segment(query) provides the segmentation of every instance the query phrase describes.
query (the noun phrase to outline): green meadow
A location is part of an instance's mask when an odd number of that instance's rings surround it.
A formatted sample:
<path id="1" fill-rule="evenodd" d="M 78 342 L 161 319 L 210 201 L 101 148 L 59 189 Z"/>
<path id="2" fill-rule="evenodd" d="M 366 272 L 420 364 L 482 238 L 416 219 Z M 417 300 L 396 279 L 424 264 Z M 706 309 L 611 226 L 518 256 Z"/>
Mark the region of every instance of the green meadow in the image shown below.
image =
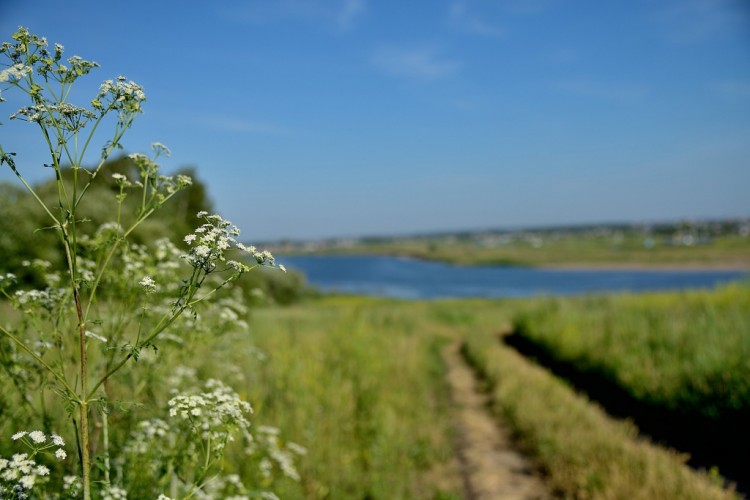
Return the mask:
<path id="1" fill-rule="evenodd" d="M 12 116 L 33 124 L 50 155 L 50 179 L 35 184 L 25 178 L 9 145 L 0 145 L 0 165 L 13 171 L 17 184 L 0 184 L 0 477 L 0 499 L 93 499 L 447 499 L 472 498 L 462 457 L 466 451 L 447 370 L 458 362 L 471 367 L 478 390 L 486 392 L 490 425 L 509 429 L 514 445 L 529 457 L 553 497 L 585 499 L 703 499 L 736 498 L 731 479 L 742 480 L 741 462 L 749 445 L 746 425 L 750 403 L 750 288 L 741 282 L 710 291 L 509 300 L 404 301 L 353 296 L 323 296 L 307 288 L 302 275 L 287 270 L 269 251 L 241 242 L 239 228 L 213 211 L 205 186 L 189 169 L 164 176 L 157 160 L 170 154 L 168 147 L 154 142 L 151 153 L 114 157 L 146 98 L 141 86 L 123 77 L 104 81 L 86 109 L 67 102 L 73 83 L 99 66 L 79 57 L 63 58 L 64 47 L 21 28 L 0 48 L 5 64 L 0 81 L 30 103 Z M 747 238 L 725 234 L 694 246 L 646 246 L 639 235 L 614 238 L 559 236 L 487 247 L 474 241 L 422 241 L 392 248 L 373 241 L 363 248 L 467 264 L 504 263 L 531 265 L 748 265 Z M 665 417 L 667 427 L 682 427 L 733 443 L 735 461 L 716 463 L 700 447 L 702 466 L 690 460 L 690 438 L 679 452 L 636 428 L 645 413 Z M 623 395 L 634 413 L 615 416 L 581 389 L 589 383 Z M 87 151 L 98 126 L 113 128 L 96 164 L 89 165 Z M 457 347 L 463 358 L 451 361 L 444 353 Z"/>
<path id="2" fill-rule="evenodd" d="M 517 334 L 545 349 L 557 359 L 609 380 L 626 391 L 634 398 L 654 405 L 715 419 L 732 411 L 750 415 L 750 296 L 748 286 L 734 285 L 707 291 L 540 300 L 515 319 L 514 329 Z"/>
<path id="3" fill-rule="evenodd" d="M 460 498 L 464 495 L 456 463 L 457 441 L 441 349 L 450 343 L 461 342 L 465 356 L 491 395 L 493 415 L 511 426 L 521 448 L 532 457 L 553 492 L 565 498 L 732 498 L 715 472 L 698 472 L 685 465 L 688 456 L 651 444 L 639 436 L 632 422 L 612 419 L 567 384 L 500 342 L 498 335 L 518 325 L 559 332 L 553 351 L 564 357 L 571 350 L 621 366 L 637 365 L 645 371 L 622 383 L 654 398 L 687 393 L 674 388 L 700 378 L 700 336 L 715 367 L 739 359 L 746 343 L 750 289 L 732 286 L 709 292 L 556 299 L 411 302 L 359 297 L 328 297 L 308 299 L 290 306 L 256 305 L 247 314 L 248 331 L 212 333 L 210 327 L 145 357 L 139 370 L 130 372 L 110 388 L 110 397 L 139 404 L 112 413 L 122 431 L 110 437 L 110 447 L 126 446 L 131 427 L 142 417 L 155 414 L 168 396 L 165 381 L 182 372 L 201 380 L 216 378 L 225 381 L 253 405 L 252 426 L 275 426 L 284 439 L 301 445 L 308 451 L 297 459 L 299 480 L 283 478 L 274 482 L 273 491 L 282 498 Z M 598 317 L 620 311 L 616 322 L 641 334 L 637 339 L 595 342 L 602 335 Z M 16 393 L 7 390 L 3 395 L 2 435 L 14 432 L 24 411 Z M 238 474 L 248 485 L 261 480 L 239 449 L 231 449 L 223 465 L 225 472 Z M 630 354 L 640 343 L 672 355 L 672 360 L 652 363 L 649 355 Z M 49 425 L 64 425 L 65 418 L 48 415 Z M 677 341 L 682 350 L 656 346 Z M 736 392 L 727 401 L 743 400 L 744 393 Z M 14 316 L 4 304 L 4 322 Z M 6 371 L 2 376 L 6 387 L 11 379 Z M 710 397 L 709 389 L 694 397 Z M 642 362 L 627 361 L 633 355 Z M 652 320 L 657 310 L 661 321 Z"/>
<path id="4" fill-rule="evenodd" d="M 493 399 L 491 410 L 500 420 L 510 423 L 523 449 L 534 458 L 553 492 L 565 498 L 732 498 L 722 487 L 717 471 L 698 472 L 684 465 L 688 456 L 656 446 L 638 435 L 633 423 L 613 419 L 561 380 L 499 342 L 498 335 L 537 309 L 549 307 L 547 300 L 507 301 L 471 300 L 459 301 L 409 302 L 339 297 L 320 300 L 284 309 L 265 309 L 253 312 L 252 323 L 256 345 L 270 356 L 254 373 L 253 396 L 266 416 L 310 449 L 301 466 L 303 478 L 295 494 L 315 498 L 459 498 L 463 495 L 452 460 L 457 443 L 451 424 L 451 404 L 445 385 L 441 346 L 460 341 L 467 360 L 474 367 Z M 684 305 L 681 294 L 597 298 L 602 311 L 632 301 L 644 307 L 651 302 L 664 316 L 686 325 L 702 321 L 702 328 L 717 328 L 727 361 L 741 357 L 736 346 L 746 340 L 750 309 L 743 306 L 750 293 L 747 288 L 733 287 L 689 295 L 693 308 Z M 642 335 L 657 344 L 676 334 L 663 324 Z M 590 305 L 578 299 L 557 299 L 559 305 L 591 311 Z M 673 352 L 673 364 L 692 364 L 691 351 Z M 637 323 L 642 310 L 623 309 L 624 318 Z M 712 314 L 712 308 L 723 305 L 734 313 Z M 672 368 L 661 362 L 668 377 Z M 600 354 L 609 358 L 613 354 L 602 350 Z"/>
<path id="5" fill-rule="evenodd" d="M 330 499 L 352 498 L 455 499 L 465 497 L 454 411 L 442 350 L 457 343 L 493 402 L 488 409 L 500 425 L 510 426 L 518 447 L 531 458 L 553 494 L 567 498 L 733 498 L 721 476 L 726 467 L 690 467 L 687 454 L 670 450 L 641 435 L 629 415 L 614 418 L 565 380 L 503 342 L 506 337 L 521 338 L 555 363 L 575 368 L 583 376 L 605 381 L 635 401 L 721 427 L 727 419 L 747 417 L 750 399 L 750 287 L 736 283 L 716 290 L 535 299 L 407 301 L 348 296 L 321 296 L 306 288 L 300 274 L 257 269 L 215 294 L 216 302 L 196 308 L 197 318 L 183 317 L 158 340 L 140 349 L 138 358 L 105 384 L 106 395 L 92 421 L 92 452 L 113 460 L 94 463 L 94 477 L 120 485 L 133 498 L 148 498 L 170 490 L 170 478 L 180 469 L 182 482 L 194 481 L 199 474 L 186 465 L 201 454 L 195 449 L 170 449 L 168 458 L 135 455 L 133 442 L 142 442 L 144 423 L 166 418 L 167 404 L 179 388 L 194 391 L 208 380 L 220 380 L 254 408 L 248 419 L 259 450 L 249 455 L 241 439 L 229 443 L 221 460 L 211 462 L 210 471 L 225 483 L 235 476 L 244 485 L 285 498 Z M 33 210 L 33 200 L 19 189 L 3 185 L 0 200 L 7 218 L 1 219 L 0 248 L 7 271 L 18 273 L 0 305 L 0 326 L 7 332 L 43 333 L 47 322 L 57 333 L 43 341 L 59 344 L 59 354 L 43 358 L 57 367 L 75 357 L 75 344 L 63 342 L 71 311 L 42 303 L 29 317 L 15 295 L 18 290 L 43 289 L 51 271 L 63 266 L 53 231 L 33 231 L 45 223 Z M 20 430 L 37 428 L 61 433 L 71 445 L 76 442 L 75 413 L 58 410 L 59 394 L 26 353 L 5 337 L 0 350 L 0 381 L 5 389 L 0 398 L 0 456 L 9 457 L 20 450 L 9 437 Z M 190 191 L 178 193 L 162 214 L 169 224 L 145 224 L 133 233 L 129 260 L 138 254 L 147 267 L 162 250 L 148 249 L 163 236 L 178 241 L 194 222 L 194 212 L 211 206 L 198 179 Z M 148 317 L 130 274 L 122 272 L 103 290 L 100 305 L 94 308 L 96 330 L 114 335 L 127 347 L 126 335 Z M 110 195 L 119 188 L 108 176 L 91 186 L 86 225 L 103 224 L 99 214 L 117 208 Z M 101 350 L 90 348 L 90 365 L 108 367 L 119 355 L 111 342 Z M 50 494 L 79 469 L 73 459 L 49 475 Z M 110 172 L 133 176 L 134 165 L 123 159 L 106 165 Z M 159 282 L 167 282 L 173 270 L 148 267 Z M 54 199 L 54 183 L 39 185 L 40 197 Z M 444 247 L 443 253 L 461 255 L 461 248 Z M 71 172 L 62 169 L 61 178 L 67 183 Z"/>

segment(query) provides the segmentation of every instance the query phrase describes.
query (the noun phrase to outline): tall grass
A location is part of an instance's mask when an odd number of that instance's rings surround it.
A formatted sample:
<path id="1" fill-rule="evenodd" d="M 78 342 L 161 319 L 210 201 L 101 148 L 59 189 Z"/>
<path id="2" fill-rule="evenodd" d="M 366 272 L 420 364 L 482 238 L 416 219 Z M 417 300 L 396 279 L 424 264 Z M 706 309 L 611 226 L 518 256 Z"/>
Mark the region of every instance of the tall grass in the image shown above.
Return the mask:
<path id="1" fill-rule="evenodd" d="M 732 493 L 721 489 L 718 479 L 694 472 L 684 465 L 686 457 L 652 445 L 638 438 L 635 427 L 631 423 L 613 420 L 583 397 L 576 394 L 563 382 L 499 343 L 496 335 L 469 335 L 464 351 L 466 356 L 491 386 L 493 409 L 499 417 L 508 420 L 526 449 L 546 473 L 552 491 L 563 498 L 634 499 L 709 499 L 732 498 Z"/>
<path id="2" fill-rule="evenodd" d="M 678 411 L 697 413 L 710 418 L 718 417 L 728 412 L 743 412 L 750 415 L 750 286 L 730 285 L 712 291 L 588 297 L 576 299 L 551 299 L 538 302 L 517 318 L 515 326 L 517 333 L 540 345 L 558 359 L 574 364 L 581 370 L 595 372 L 611 380 L 639 400 Z"/>
<path id="3" fill-rule="evenodd" d="M 115 453 L 128 445 L 136 422 L 158 415 L 176 379 L 222 379 L 253 405 L 252 425 L 255 431 L 269 424 L 279 429 L 279 445 L 284 447 L 291 441 L 306 447 L 307 454 L 297 459 L 300 481 L 277 476 L 272 489 L 282 498 L 332 499 L 363 498 L 461 498 L 461 479 L 454 459 L 456 451 L 450 401 L 440 352 L 445 343 L 466 340 L 469 358 L 492 386 L 496 416 L 509 421 L 529 452 L 548 475 L 549 485 L 560 495 L 573 498 L 731 498 L 709 477 L 695 473 L 684 465 L 685 457 L 656 448 L 638 439 L 633 425 L 615 422 L 549 374 L 498 343 L 496 332 L 509 328 L 511 320 L 520 310 L 542 306 L 540 302 L 484 300 L 413 302 L 341 297 L 318 300 L 285 308 L 269 307 L 253 309 L 246 318 L 249 329 L 227 328 L 218 313 L 203 318 L 203 328 L 183 331 L 178 341 L 168 337 L 158 352 L 143 353 L 138 370 L 129 371 L 108 387 L 112 402 L 140 401 L 112 413 L 110 447 Z M 240 447 L 229 448 L 222 466 L 225 474 L 236 473 L 244 483 L 264 488 L 264 479 Z M 23 404 L 11 390 L 3 394 L 4 411 Z M 8 435 L 15 430 L 16 421 L 0 420 L 0 434 Z M 131 481 L 131 494 L 147 491 L 144 478 Z M 63 417 L 51 415 L 50 427 L 69 425 Z M 5 322 L 13 319 L 0 310 Z M 0 451 L 8 453 L 3 442 Z"/>
<path id="4" fill-rule="evenodd" d="M 458 493 L 456 480 L 434 471 L 444 467 L 454 455 L 449 404 L 439 352 L 444 338 L 424 326 L 423 306 L 356 299 L 332 299 L 306 306 L 255 311 L 250 322 L 253 342 L 268 357 L 261 360 L 237 351 L 230 352 L 220 361 L 236 364 L 247 381 L 247 399 L 253 402 L 258 419 L 267 419 L 283 430 L 283 434 L 306 446 L 308 454 L 300 464 L 301 482 L 278 492 L 282 498 L 427 498 Z M 444 482 L 434 481 L 442 475 Z"/>

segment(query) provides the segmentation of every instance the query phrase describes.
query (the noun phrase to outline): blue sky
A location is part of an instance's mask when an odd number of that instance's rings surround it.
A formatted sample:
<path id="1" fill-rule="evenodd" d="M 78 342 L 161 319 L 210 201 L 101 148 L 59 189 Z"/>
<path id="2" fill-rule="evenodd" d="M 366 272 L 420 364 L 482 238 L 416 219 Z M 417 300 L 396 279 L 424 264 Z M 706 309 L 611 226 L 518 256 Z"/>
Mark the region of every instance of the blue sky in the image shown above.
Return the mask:
<path id="1" fill-rule="evenodd" d="M 750 4 L 742 0 L 634 0 L 630 1 L 496 0 L 302 0 L 132 1 L 106 5 L 94 1 L 6 0 L 0 3 L 0 36 L 7 41 L 19 24 L 66 47 L 66 55 L 78 54 L 101 64 L 81 93 L 87 100 L 101 81 L 122 74 L 142 85 L 148 98 L 144 112 L 123 140 L 128 151 L 147 151 L 150 143 L 159 140 L 173 150 L 165 170 L 191 165 L 208 187 L 218 211 L 241 227 L 247 240 L 415 233 L 430 231 L 618 221 L 644 222 L 668 219 L 750 216 Z M 16 149 L 23 172 L 37 180 L 45 173 L 33 131 L 5 119 L 14 110 L 10 101 L 0 105 L 0 140 L 7 149 Z M 12 179 L 5 168 L 0 179 Z"/>

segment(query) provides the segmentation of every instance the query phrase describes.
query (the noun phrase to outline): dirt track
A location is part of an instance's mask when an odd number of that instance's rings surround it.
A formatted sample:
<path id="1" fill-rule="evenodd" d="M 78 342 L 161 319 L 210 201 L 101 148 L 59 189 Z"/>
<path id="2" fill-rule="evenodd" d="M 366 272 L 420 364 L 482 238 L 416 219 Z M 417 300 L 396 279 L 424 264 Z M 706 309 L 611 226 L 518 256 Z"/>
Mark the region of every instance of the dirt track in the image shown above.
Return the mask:
<path id="1" fill-rule="evenodd" d="M 447 378 L 451 388 L 455 411 L 456 431 L 458 438 L 460 468 L 464 484 L 465 496 L 468 500 L 480 500 L 497 499 L 510 500 L 551 498 L 542 481 L 526 458 L 515 450 L 508 430 L 503 428 L 489 412 L 487 408 L 487 396 L 480 391 L 473 372 L 460 355 L 460 345 L 456 343 L 446 347 L 443 353 L 447 368 Z"/>

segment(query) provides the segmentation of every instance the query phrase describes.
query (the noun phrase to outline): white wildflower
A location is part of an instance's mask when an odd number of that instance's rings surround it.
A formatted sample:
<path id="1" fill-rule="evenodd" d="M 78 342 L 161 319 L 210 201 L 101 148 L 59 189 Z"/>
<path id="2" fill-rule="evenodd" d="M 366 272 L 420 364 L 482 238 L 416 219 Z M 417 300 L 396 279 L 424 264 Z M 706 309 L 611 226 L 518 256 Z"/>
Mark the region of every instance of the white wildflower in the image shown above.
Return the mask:
<path id="1" fill-rule="evenodd" d="M 105 488 L 102 492 L 101 498 L 104 500 L 127 500 L 127 491 L 122 488 L 115 486 L 105 486 Z"/>
<path id="2" fill-rule="evenodd" d="M 143 287 L 146 292 L 152 292 L 156 290 L 156 283 L 152 277 L 148 276 L 144 276 L 139 282 L 139 284 Z"/>
<path id="3" fill-rule="evenodd" d="M 291 451 L 299 455 L 306 455 L 308 450 L 304 447 L 294 442 L 288 442 L 287 444 L 287 448 Z"/>
<path id="4" fill-rule="evenodd" d="M 87 338 L 91 338 L 99 341 L 103 343 L 107 343 L 108 339 L 107 338 L 90 331 L 85 331 L 85 335 Z"/>
<path id="5" fill-rule="evenodd" d="M 11 460 L 0 458 L 0 498 L 7 498 L 4 494 L 9 491 L 2 488 L 9 485 L 16 494 L 13 498 L 30 498 L 23 490 L 30 490 L 38 483 L 43 483 L 47 481 L 50 473 L 49 468 L 43 465 L 39 465 L 26 453 L 13 454 Z M 40 439 L 38 433 L 43 435 L 40 430 L 25 434 Z"/>
<path id="6" fill-rule="evenodd" d="M 169 148 L 163 144 L 159 142 L 155 142 L 151 144 L 152 149 L 154 150 L 157 155 L 164 154 L 168 157 L 172 154 Z"/>
<path id="7" fill-rule="evenodd" d="M 15 441 L 27 435 L 27 433 L 26 431 L 22 431 L 12 435 L 11 439 Z"/>
<path id="8" fill-rule="evenodd" d="M 192 178 L 186 175 L 180 174 L 178 175 L 177 176 L 177 180 L 178 186 L 184 187 L 189 186 L 193 184 Z"/>
<path id="9" fill-rule="evenodd" d="M 18 63 L 0 72 L 0 83 L 5 82 L 12 81 L 16 81 L 21 79 L 27 74 L 31 73 L 31 68 L 20 63 Z"/>
<path id="10" fill-rule="evenodd" d="M 16 276 L 12 273 L 7 273 L 4 275 L 0 274 L 0 283 L 4 282 L 2 281 L 15 282 L 16 280 Z"/>
<path id="11" fill-rule="evenodd" d="M 28 436 L 35 443 L 36 443 L 40 444 L 45 442 L 46 438 L 45 434 L 41 431 L 31 431 Z"/>
<path id="12" fill-rule="evenodd" d="M 280 500 L 278 496 L 272 492 L 264 491 L 263 491 L 259 493 L 260 498 L 264 500 Z"/>
<path id="13" fill-rule="evenodd" d="M 27 489 L 31 489 L 34 485 L 36 480 L 36 476 L 34 475 L 27 475 L 22 477 L 19 481 L 19 483 L 23 488 Z"/>
<path id="14" fill-rule="evenodd" d="M 55 451 L 55 457 L 59 460 L 63 460 L 67 457 L 67 453 L 61 448 L 60 448 Z"/>
<path id="15" fill-rule="evenodd" d="M 259 468 L 263 476 L 266 478 L 270 477 L 272 471 L 273 465 L 271 461 L 267 458 L 264 457 L 260 462 L 259 464 Z"/>
<path id="16" fill-rule="evenodd" d="M 71 496 L 76 496 L 81 486 L 81 481 L 79 476 L 70 475 L 66 475 L 63 479 L 63 490 L 71 493 Z"/>

